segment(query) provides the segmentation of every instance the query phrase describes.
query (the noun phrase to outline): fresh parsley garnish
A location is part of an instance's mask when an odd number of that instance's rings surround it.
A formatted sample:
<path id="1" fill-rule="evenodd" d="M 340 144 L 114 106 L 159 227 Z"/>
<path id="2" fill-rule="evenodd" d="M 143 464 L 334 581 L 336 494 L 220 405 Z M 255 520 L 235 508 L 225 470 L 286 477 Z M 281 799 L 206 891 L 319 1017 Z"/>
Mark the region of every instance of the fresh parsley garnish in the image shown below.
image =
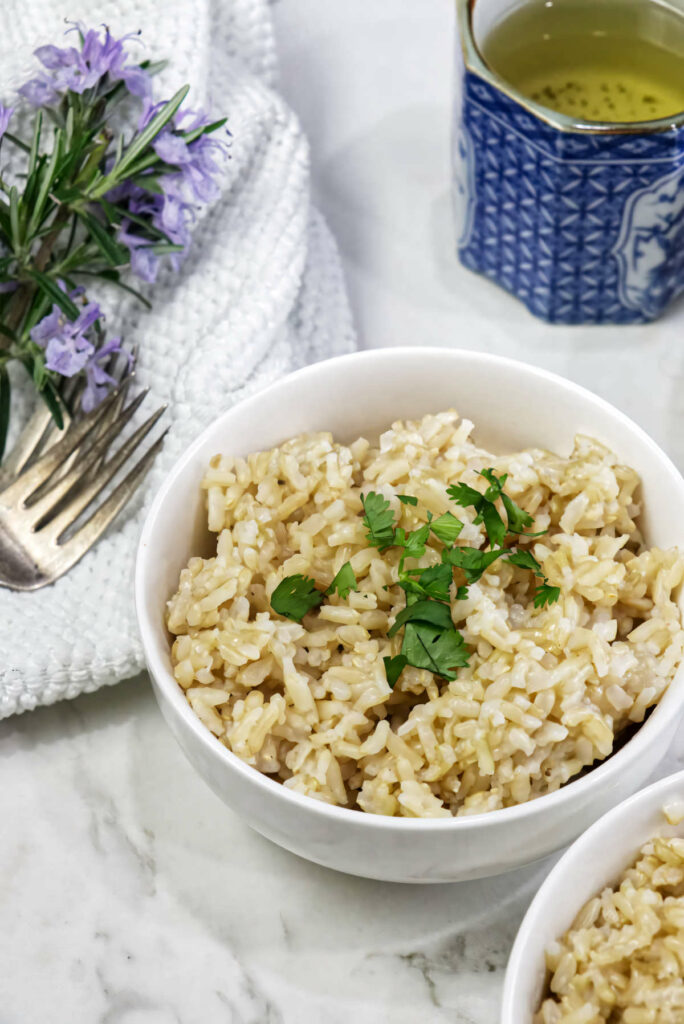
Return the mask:
<path id="1" fill-rule="evenodd" d="M 507 561 L 521 568 L 531 569 L 542 582 L 535 590 L 534 604 L 535 608 L 542 608 L 558 601 L 560 597 L 560 588 L 556 586 L 551 586 L 545 576 L 539 563 L 529 551 L 518 551 L 509 555 Z"/>
<path id="2" fill-rule="evenodd" d="M 560 587 L 549 585 L 548 580 L 545 579 L 543 584 L 538 587 L 535 592 L 534 605 L 537 608 L 542 608 L 559 600 L 560 596 Z"/>
<path id="3" fill-rule="evenodd" d="M 452 544 L 459 536 L 463 528 L 463 522 L 458 519 L 449 512 L 446 513 L 430 522 L 430 529 L 440 541 L 446 544 Z"/>
<path id="4" fill-rule="evenodd" d="M 387 499 L 374 491 L 365 496 L 361 493 L 361 501 L 364 511 L 363 522 L 367 529 L 367 538 L 370 545 L 382 551 L 394 544 L 394 514 Z"/>
<path id="5" fill-rule="evenodd" d="M 425 554 L 426 546 L 430 531 L 430 524 L 426 523 L 417 529 L 406 534 L 399 528 L 395 533 L 395 544 L 402 546 L 403 550 L 399 569 L 402 573 L 405 559 L 410 558 L 420 558 Z"/>
<path id="6" fill-rule="evenodd" d="M 331 595 L 336 592 L 343 600 L 347 598 L 350 591 L 358 591 L 358 586 L 357 581 L 349 560 L 340 569 L 330 585 L 325 592 L 326 595 Z"/>
<path id="7" fill-rule="evenodd" d="M 490 546 L 501 546 L 507 533 L 523 534 L 525 529 L 533 524 L 534 518 L 519 507 L 503 490 L 509 474 L 497 476 L 493 468 L 481 470 L 480 474 L 489 484 L 485 492 L 481 493 L 468 485 L 461 483 L 448 488 L 447 493 L 458 504 L 465 507 L 471 506 L 475 508 L 477 514 L 474 522 L 484 524 Z M 500 499 L 504 507 L 507 522 L 504 523 L 495 503 Z M 527 536 L 540 536 L 548 531 L 543 531 L 537 534 Z"/>
<path id="8" fill-rule="evenodd" d="M 509 554 L 506 560 L 520 568 L 529 569 L 537 575 L 541 575 L 541 567 L 539 563 L 529 551 L 525 550 L 523 551 L 516 551 Z"/>
<path id="9" fill-rule="evenodd" d="M 484 493 L 462 482 L 451 486 L 446 491 L 457 505 L 475 508 L 475 522 L 484 524 L 487 540 L 483 549 L 455 545 L 465 524 L 449 511 L 436 518 L 428 510 L 426 522 L 409 531 L 397 525 L 390 503 L 383 495 L 371 491 L 361 499 L 368 543 L 382 552 L 393 546 L 401 549 L 396 584 L 405 591 L 406 605 L 398 614 L 387 636 L 392 639 L 403 628 L 401 651 L 397 656 L 383 658 L 388 685 L 393 688 L 407 665 L 427 669 L 447 680 L 456 679 L 456 670 L 469 664 L 469 653 L 464 637 L 454 626 L 451 611 L 451 595 L 455 568 L 463 574 L 466 583 L 456 587 L 454 597 L 456 601 L 468 598 L 469 589 L 497 559 L 502 558 L 519 568 L 533 572 L 540 582 L 535 588 L 534 606 L 541 609 L 560 599 L 560 588 L 549 584 L 537 559 L 527 550 L 516 550 L 505 546 L 506 539 L 512 536 L 538 537 L 549 531 L 537 534 L 523 533 L 534 521 L 533 517 L 518 506 L 503 490 L 509 475 L 498 476 L 492 468 L 480 472 L 488 485 Z M 316 588 L 314 580 L 300 574 L 288 577 L 281 582 L 272 595 L 271 604 L 276 612 L 296 621 L 321 604 L 325 596 L 337 593 L 344 601 L 358 585 L 350 562 L 345 562 L 325 592 Z M 418 560 L 425 555 L 431 532 L 444 546 L 439 565 L 406 568 L 407 559 Z M 402 505 L 416 507 L 419 499 L 410 495 L 395 495 Z M 505 513 L 505 521 L 495 504 L 500 501 Z"/>
<path id="10" fill-rule="evenodd" d="M 447 493 L 458 504 L 464 507 L 473 506 L 476 512 L 475 523 L 484 523 L 486 533 L 490 545 L 500 546 L 503 542 L 506 532 L 506 527 L 494 503 L 500 496 L 501 481 L 496 481 L 495 485 L 490 485 L 486 492 L 481 493 L 468 485 L 461 483 L 448 488 Z"/>
<path id="11" fill-rule="evenodd" d="M 510 533 L 523 534 L 526 528 L 533 525 L 534 521 L 533 517 L 523 510 L 518 507 L 508 495 L 502 492 L 501 499 L 507 515 L 508 529 Z M 549 531 L 541 531 L 533 536 L 541 536 Z"/>
<path id="12" fill-rule="evenodd" d="M 277 613 L 294 621 L 300 622 L 304 616 L 322 603 L 325 596 L 329 596 L 337 592 L 342 599 L 346 599 L 351 590 L 358 590 L 358 585 L 350 562 L 345 562 L 325 592 L 317 589 L 314 580 L 302 574 L 296 574 L 285 578 L 275 589 L 271 597 L 271 606 Z"/>
<path id="13" fill-rule="evenodd" d="M 393 688 L 407 664 L 407 658 L 401 654 L 396 656 L 383 658 L 388 685 Z"/>
<path id="14" fill-rule="evenodd" d="M 406 593 L 422 597 L 430 597 L 440 601 L 448 602 L 450 597 L 450 588 L 453 581 L 453 574 L 452 567 L 448 564 L 443 563 L 428 568 L 409 570 L 400 575 L 399 584 Z"/>
<path id="15" fill-rule="evenodd" d="M 325 595 L 316 588 L 314 580 L 301 574 L 296 574 L 285 578 L 278 585 L 271 596 L 271 607 L 279 614 L 296 622 L 300 622 L 306 614 L 321 604 Z"/>
<path id="16" fill-rule="evenodd" d="M 442 556 L 448 563 L 462 570 L 469 585 L 478 581 L 489 566 L 507 551 L 503 547 L 488 551 L 464 546 L 443 550 Z"/>
<path id="17" fill-rule="evenodd" d="M 397 615 L 394 623 L 387 633 L 391 639 L 404 624 L 410 621 L 418 621 L 435 626 L 443 630 L 453 628 L 450 609 L 448 604 L 432 600 L 419 600 L 408 605 Z"/>
<path id="18" fill-rule="evenodd" d="M 448 680 L 456 679 L 455 668 L 467 666 L 469 662 L 469 654 L 463 635 L 453 627 L 445 629 L 422 621 L 409 621 L 405 627 L 401 653 L 406 659 L 406 663 L 415 667 L 426 669 Z"/>

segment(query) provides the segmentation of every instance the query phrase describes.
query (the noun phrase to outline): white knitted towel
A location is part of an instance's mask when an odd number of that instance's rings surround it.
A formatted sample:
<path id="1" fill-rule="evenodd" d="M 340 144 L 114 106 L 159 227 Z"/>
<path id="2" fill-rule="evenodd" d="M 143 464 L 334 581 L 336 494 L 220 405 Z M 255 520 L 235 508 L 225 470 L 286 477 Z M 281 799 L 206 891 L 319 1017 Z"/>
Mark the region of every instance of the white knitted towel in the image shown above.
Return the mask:
<path id="1" fill-rule="evenodd" d="M 95 14 L 91 0 L 9 0 L 0 7 L 0 97 L 4 98 L 36 68 L 31 50 L 45 42 L 61 44 L 65 16 L 86 23 L 106 23 L 115 35 L 141 29 L 145 50 L 138 59 L 168 57 L 171 63 L 155 83 L 155 95 L 165 99 L 184 83 L 191 83 L 190 106 L 207 106 L 215 116 L 228 115 L 233 142 L 221 196 L 195 228 L 192 250 L 179 275 L 165 272 L 151 289 L 152 313 L 117 293 L 100 297 L 109 315 L 109 330 L 140 346 L 138 378 L 152 389 L 143 409 L 168 401 L 171 431 L 142 492 L 98 544 L 71 572 L 52 586 L 28 595 L 0 589 L 0 717 L 89 691 L 135 674 L 143 664 L 134 613 L 132 580 L 136 545 L 145 509 L 165 473 L 194 436 L 220 412 L 241 397 L 304 363 L 353 348 L 353 333 L 336 249 L 325 225 L 310 204 L 307 145 L 296 119 L 272 88 L 275 76 L 274 44 L 267 0 L 100 0 Z"/>

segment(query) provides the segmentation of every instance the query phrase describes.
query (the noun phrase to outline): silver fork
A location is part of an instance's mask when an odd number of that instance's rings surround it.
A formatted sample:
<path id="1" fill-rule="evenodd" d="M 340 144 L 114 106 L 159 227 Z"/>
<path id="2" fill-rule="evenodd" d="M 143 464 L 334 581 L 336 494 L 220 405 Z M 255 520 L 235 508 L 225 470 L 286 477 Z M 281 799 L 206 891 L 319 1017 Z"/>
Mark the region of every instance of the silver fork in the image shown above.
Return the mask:
<path id="1" fill-rule="evenodd" d="M 56 441 L 42 412 L 32 417 L 3 467 L 0 495 L 0 585 L 16 590 L 34 590 L 51 583 L 70 569 L 95 543 L 136 491 L 162 445 L 166 431 L 133 466 L 125 477 L 81 526 L 77 521 L 139 448 L 166 409 L 165 405 L 155 412 L 107 459 L 112 444 L 143 402 L 148 390 L 143 391 L 126 404 L 126 396 L 132 379 L 130 375 L 101 405 L 80 419 L 72 420 Z"/>

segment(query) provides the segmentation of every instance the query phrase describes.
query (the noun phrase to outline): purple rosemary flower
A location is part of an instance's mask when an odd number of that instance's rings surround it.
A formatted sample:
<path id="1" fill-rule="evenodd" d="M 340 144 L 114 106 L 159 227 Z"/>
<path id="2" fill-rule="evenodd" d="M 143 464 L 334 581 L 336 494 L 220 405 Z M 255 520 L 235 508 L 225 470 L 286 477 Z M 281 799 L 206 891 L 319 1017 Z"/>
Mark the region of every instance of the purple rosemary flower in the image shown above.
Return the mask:
<path id="1" fill-rule="evenodd" d="M 11 118 L 14 111 L 14 107 L 6 107 L 0 102 L 0 138 L 1 140 L 7 129 Z"/>
<path id="2" fill-rule="evenodd" d="M 172 128 L 166 128 L 157 136 L 152 145 L 160 159 L 179 168 L 178 174 L 165 176 L 161 181 L 165 185 L 170 177 L 173 184 L 173 193 L 178 200 L 183 196 L 188 206 L 194 202 L 200 204 L 207 203 L 217 198 L 220 190 L 214 179 L 220 168 L 212 158 L 214 154 L 224 153 L 228 145 L 204 134 L 191 142 L 186 142 L 182 135 L 207 126 L 212 121 L 203 111 L 178 111 L 174 119 Z M 143 115 L 141 126 L 145 125 L 157 111 L 158 106 L 147 108 Z"/>
<path id="3" fill-rule="evenodd" d="M 57 100 L 58 94 L 48 76 L 42 73 L 24 84 L 17 92 L 26 99 L 34 107 L 48 106 Z"/>
<path id="4" fill-rule="evenodd" d="M 87 383 L 81 401 L 81 406 L 84 412 L 89 412 L 102 402 L 107 396 L 112 388 L 117 386 L 117 380 L 107 372 L 102 363 L 109 360 L 114 355 L 124 354 L 130 367 L 133 357 L 123 349 L 120 337 L 110 338 L 105 345 L 91 355 L 85 367 Z"/>
<path id="5" fill-rule="evenodd" d="M 31 339 L 46 350 L 46 368 L 66 377 L 72 377 L 84 368 L 95 349 L 92 343 L 84 336 L 96 321 L 103 317 L 98 303 L 87 303 L 76 320 L 70 322 L 57 305 L 53 305 L 52 312 L 40 321 L 30 332 Z"/>
<path id="6" fill-rule="evenodd" d="M 117 237 L 119 242 L 127 246 L 130 253 L 130 263 L 132 271 L 142 280 L 148 283 L 155 283 L 159 270 L 160 256 L 151 249 L 154 243 L 150 240 L 136 234 L 130 230 L 131 221 L 124 221 Z"/>
<path id="7" fill-rule="evenodd" d="M 130 93 L 142 98 L 148 98 L 151 92 L 150 77 L 140 66 L 126 63 L 128 55 L 123 44 L 137 32 L 116 39 L 111 35 L 108 28 L 104 26 L 104 38 L 97 30 L 87 30 L 80 24 L 68 31 L 78 30 L 81 38 L 81 48 L 72 47 L 60 48 L 53 45 L 40 46 L 34 53 L 49 73 L 44 71 L 20 88 L 19 92 L 35 106 L 42 106 L 52 103 L 60 93 L 69 91 L 81 94 L 87 90 L 96 87 L 107 75 L 111 81 L 122 81 Z"/>
<path id="8" fill-rule="evenodd" d="M 217 198 L 221 190 L 214 178 L 220 169 L 213 156 L 226 153 L 227 143 L 203 136 L 187 143 L 182 134 L 191 132 L 210 123 L 210 119 L 201 111 L 185 111 L 176 115 L 172 126 L 165 128 L 156 138 L 152 144 L 157 156 L 167 164 L 178 168 L 177 172 L 164 174 L 159 180 L 164 194 L 150 193 L 130 182 L 119 186 L 112 201 L 127 200 L 130 212 L 135 215 L 147 217 L 153 227 L 162 232 L 172 243 L 183 247 L 184 251 L 168 254 L 173 268 L 178 270 L 190 244 L 190 227 L 200 206 Z M 150 249 L 155 244 L 139 234 L 139 228 L 125 220 L 118 237 L 120 242 L 130 249 L 132 271 L 148 283 L 154 282 L 159 269 L 160 257 Z M 152 105 L 148 101 L 140 121 L 139 130 L 143 130 L 163 104 Z"/>

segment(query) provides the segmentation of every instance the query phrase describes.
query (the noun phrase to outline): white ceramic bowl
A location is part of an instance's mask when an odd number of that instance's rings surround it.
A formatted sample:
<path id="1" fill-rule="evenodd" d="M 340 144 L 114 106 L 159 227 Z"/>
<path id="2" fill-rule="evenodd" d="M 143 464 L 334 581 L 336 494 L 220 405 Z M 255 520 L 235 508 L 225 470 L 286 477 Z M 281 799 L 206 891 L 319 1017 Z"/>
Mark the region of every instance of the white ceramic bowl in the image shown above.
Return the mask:
<path id="1" fill-rule="evenodd" d="M 641 847 L 656 834 L 684 837 L 684 822 L 675 826 L 667 826 L 663 813 L 663 806 L 676 799 L 684 799 L 684 771 L 661 780 L 636 794 L 606 814 L 572 845 L 550 873 L 530 906 L 519 930 L 507 967 L 502 1005 L 501 1024 L 530 1024 L 542 998 L 546 975 L 544 953 L 550 943 L 565 933 L 584 904 L 607 886 L 612 886 L 634 861 Z"/>
<path id="2" fill-rule="evenodd" d="M 164 625 L 165 602 L 176 589 L 179 572 L 192 555 L 209 551 L 200 483 L 208 461 L 216 452 L 243 454 L 271 447 L 300 432 L 330 430 L 340 441 L 350 441 L 362 434 L 376 434 L 398 417 L 415 417 L 453 407 L 476 423 L 476 439 L 493 451 L 510 451 L 536 445 L 568 453 L 576 432 L 587 433 L 606 443 L 641 474 L 646 509 L 644 526 L 648 542 L 666 547 L 684 541 L 684 481 L 664 453 L 633 422 L 599 398 L 565 380 L 524 364 L 482 354 L 442 349 L 405 348 L 362 352 L 317 364 L 297 372 L 219 416 L 178 461 L 158 493 L 143 528 L 137 560 L 135 588 L 138 618 L 146 658 L 161 711 L 189 760 L 219 796 L 257 831 L 289 850 L 318 863 L 349 873 L 378 879 L 411 882 L 451 881 L 492 875 L 532 862 L 567 844 L 608 809 L 638 788 L 652 773 L 668 746 L 684 704 L 684 672 L 680 671 L 657 709 L 625 747 L 601 766 L 557 792 L 526 804 L 473 817 L 427 820 L 382 817 L 328 805 L 296 793 L 252 769 L 221 745 L 194 715 L 171 673 L 169 638 Z"/>

